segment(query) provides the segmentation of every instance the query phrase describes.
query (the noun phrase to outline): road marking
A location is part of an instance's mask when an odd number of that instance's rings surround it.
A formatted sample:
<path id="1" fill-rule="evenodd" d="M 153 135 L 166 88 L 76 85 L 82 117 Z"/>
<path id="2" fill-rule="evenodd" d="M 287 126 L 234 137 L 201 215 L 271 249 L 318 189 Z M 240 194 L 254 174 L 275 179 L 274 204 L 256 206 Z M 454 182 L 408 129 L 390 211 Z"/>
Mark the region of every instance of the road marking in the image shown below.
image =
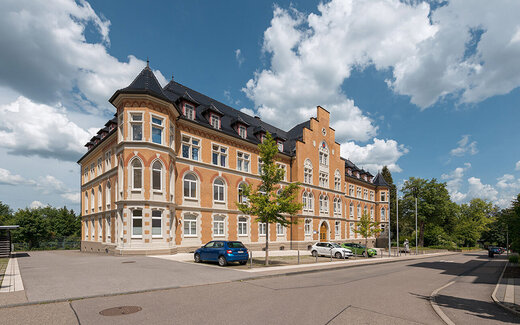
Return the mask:
<path id="1" fill-rule="evenodd" d="M 455 283 L 455 281 L 452 281 L 433 291 L 430 296 L 431 297 L 430 302 L 431 305 L 434 310 L 443 321 L 448 325 L 455 325 L 455 323 L 441 310 L 440 306 L 436 303 L 435 298 L 438 294 L 439 291 Z"/>

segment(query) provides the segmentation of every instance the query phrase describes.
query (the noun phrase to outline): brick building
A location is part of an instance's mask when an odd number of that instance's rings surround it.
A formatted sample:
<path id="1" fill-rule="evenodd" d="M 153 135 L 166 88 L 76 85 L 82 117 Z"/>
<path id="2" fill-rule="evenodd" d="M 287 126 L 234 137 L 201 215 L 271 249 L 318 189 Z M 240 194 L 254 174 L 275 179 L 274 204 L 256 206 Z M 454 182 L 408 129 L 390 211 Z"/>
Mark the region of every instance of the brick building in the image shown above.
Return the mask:
<path id="1" fill-rule="evenodd" d="M 286 131 L 277 128 L 255 117 L 243 113 L 172 80 L 163 89 L 147 65 L 128 87 L 116 91 L 109 101 L 116 109 L 116 114 L 86 145 L 88 151 L 78 162 L 81 166 L 82 250 L 118 254 L 152 254 L 190 251 L 213 239 L 239 240 L 254 249 L 261 249 L 265 242 L 265 224 L 256 223 L 254 216 L 241 215 L 235 203 L 242 200 L 241 187 L 245 184 L 259 185 L 260 181 L 261 163 L 257 146 L 268 131 L 277 142 L 279 150 L 277 161 L 286 171 L 285 184 L 297 181 L 302 183 L 300 198 L 304 209 L 295 217 L 299 222 L 287 228 L 274 224 L 270 225 L 269 233 L 272 249 L 304 249 L 318 240 L 361 242 L 361 237 L 353 232 L 362 213 L 366 212 L 383 227 L 387 227 L 389 188 L 380 174 L 374 176 L 340 156 L 340 144 L 335 141 L 335 130 L 330 127 L 330 113 L 318 105 L 316 116 Z"/>

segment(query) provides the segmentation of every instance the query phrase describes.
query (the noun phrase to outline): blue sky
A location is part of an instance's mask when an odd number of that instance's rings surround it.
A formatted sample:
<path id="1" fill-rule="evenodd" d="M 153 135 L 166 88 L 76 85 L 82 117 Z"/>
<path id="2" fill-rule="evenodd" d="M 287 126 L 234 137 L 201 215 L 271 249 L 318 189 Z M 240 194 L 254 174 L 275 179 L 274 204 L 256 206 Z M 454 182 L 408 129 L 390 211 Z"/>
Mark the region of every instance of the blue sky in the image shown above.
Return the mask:
<path id="1" fill-rule="evenodd" d="M 468 6 L 467 1 L 400 1 L 395 0 L 300 2 L 234 1 L 217 2 L 199 1 L 81 1 L 55 0 L 38 3 L 28 1 L 4 1 L 0 6 L 0 44 L 4 50 L 0 54 L 0 200 L 15 208 L 45 204 L 79 208 L 79 169 L 75 161 L 86 151 L 82 146 L 115 111 L 107 101 L 114 91 L 129 84 L 146 63 L 146 57 L 163 85 L 172 75 L 179 82 L 285 129 L 312 116 L 318 104 L 331 111 L 343 155 L 374 173 L 384 165 L 390 166 L 397 185 L 411 176 L 437 179 L 447 182 L 453 200 L 460 203 L 479 196 L 505 207 L 520 190 L 519 102 L 520 92 L 520 21 L 515 15 L 520 10 L 518 2 L 489 3 L 483 0 Z"/>

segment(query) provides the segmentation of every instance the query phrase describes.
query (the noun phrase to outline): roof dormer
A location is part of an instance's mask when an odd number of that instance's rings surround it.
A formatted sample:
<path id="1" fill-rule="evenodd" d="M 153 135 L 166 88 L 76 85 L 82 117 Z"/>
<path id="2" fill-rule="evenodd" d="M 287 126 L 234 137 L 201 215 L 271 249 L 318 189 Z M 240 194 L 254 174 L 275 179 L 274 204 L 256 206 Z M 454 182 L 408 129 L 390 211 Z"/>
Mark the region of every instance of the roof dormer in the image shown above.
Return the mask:
<path id="1" fill-rule="evenodd" d="M 202 111 L 203 116 L 207 119 L 210 125 L 216 129 L 221 129 L 221 119 L 224 114 L 212 103 Z"/>
<path id="2" fill-rule="evenodd" d="M 249 127 L 249 123 L 248 123 L 241 118 L 240 115 L 233 119 L 231 126 L 233 127 L 240 137 L 245 138 L 243 139 L 247 138 L 247 127 Z"/>

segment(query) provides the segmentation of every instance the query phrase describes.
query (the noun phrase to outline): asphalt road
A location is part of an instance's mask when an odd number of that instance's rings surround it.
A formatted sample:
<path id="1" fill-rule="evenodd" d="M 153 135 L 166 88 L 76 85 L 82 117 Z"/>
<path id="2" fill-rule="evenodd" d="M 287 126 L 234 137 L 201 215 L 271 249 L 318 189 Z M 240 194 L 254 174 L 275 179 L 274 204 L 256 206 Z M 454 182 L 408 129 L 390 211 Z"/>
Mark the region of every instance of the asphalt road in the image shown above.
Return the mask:
<path id="1" fill-rule="evenodd" d="M 377 265 L 370 265 L 344 269 L 287 276 L 279 276 L 261 279 L 190 287 L 134 294 L 78 300 L 66 303 L 0 309 L 0 322 L 45 324 L 51 319 L 72 322 L 76 318 L 83 324 L 266 324 L 444 324 L 431 307 L 429 297 L 433 291 L 451 281 L 455 283 L 439 292 L 438 302 L 444 312 L 457 324 L 479 324 L 520 323 L 520 319 L 514 317 L 493 304 L 490 297 L 504 264 L 504 260 L 490 260 L 482 253 L 478 254 L 454 255 Z M 143 309 L 136 313 L 119 316 L 103 316 L 98 313 L 106 308 L 128 305 L 138 306 Z"/>

